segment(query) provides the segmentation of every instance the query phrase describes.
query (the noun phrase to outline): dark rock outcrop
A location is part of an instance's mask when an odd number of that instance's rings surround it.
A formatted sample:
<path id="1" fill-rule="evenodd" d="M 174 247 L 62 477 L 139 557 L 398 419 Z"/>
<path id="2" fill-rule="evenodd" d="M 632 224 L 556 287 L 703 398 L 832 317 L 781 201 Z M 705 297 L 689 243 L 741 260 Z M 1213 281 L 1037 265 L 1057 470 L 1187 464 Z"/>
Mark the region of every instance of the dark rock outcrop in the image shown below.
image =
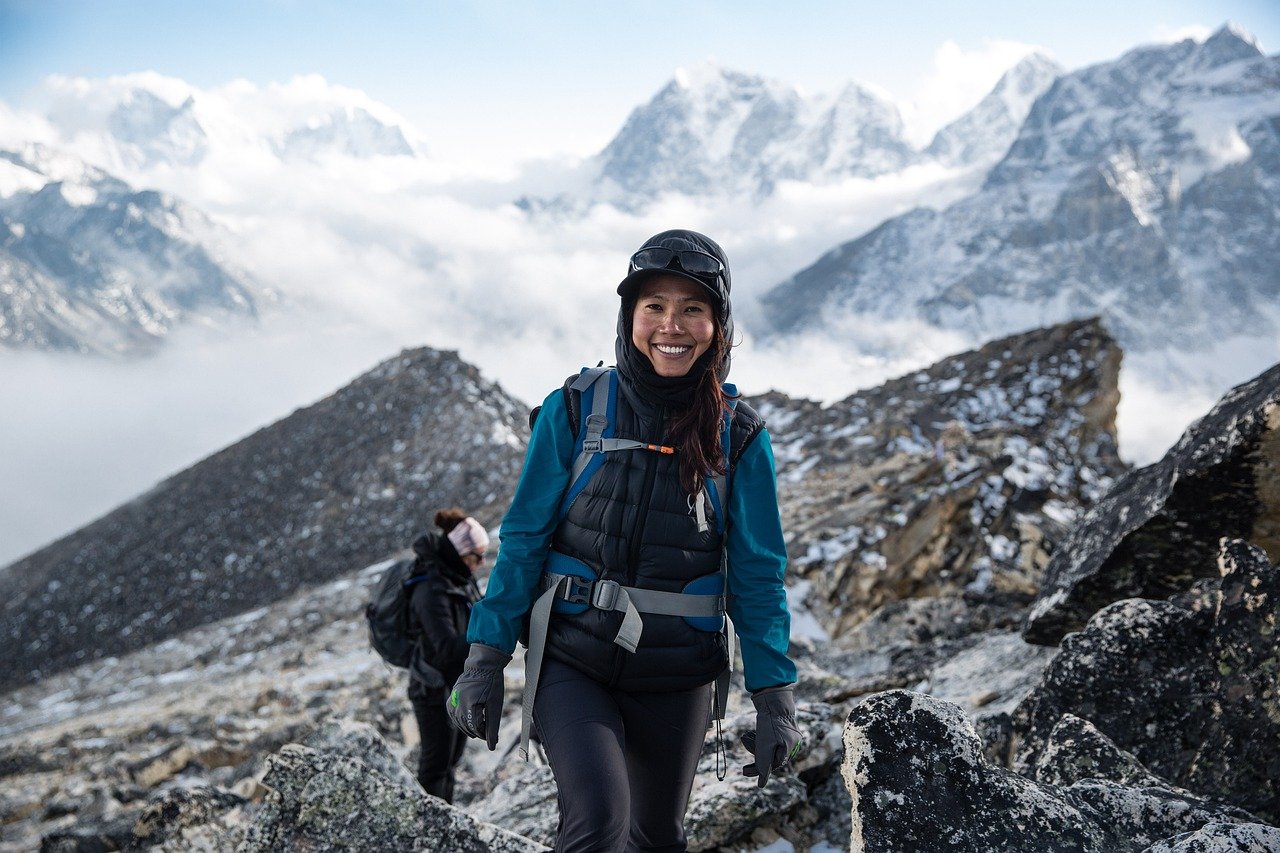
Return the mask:
<path id="1" fill-rule="evenodd" d="M 0 664 L 0 690 L 80 663 L 140 648 L 186 630 L 275 601 L 305 585 L 318 583 L 370 564 L 404 546 L 429 523 L 432 509 L 462 503 L 486 523 L 496 522 L 514 487 L 527 435 L 527 408 L 452 353 L 424 348 L 402 352 L 325 399 L 259 431 L 163 482 L 146 494 L 0 572 L 0 636 L 7 650 Z"/>
<path id="2" fill-rule="evenodd" d="M 1244 539 L 1265 550 L 1273 561 L 1280 558 L 1280 369 L 1280 364 L 1227 393 L 1208 414 L 1196 422 L 1158 463 L 1129 473 L 1077 524 L 1049 562 L 1041 591 L 1027 618 L 1025 635 L 1030 642 L 1054 644 L 1070 631 L 1079 629 L 1094 612 L 1111 602 L 1126 598 L 1164 598 L 1187 589 L 1196 578 L 1216 576 L 1215 558 L 1221 536 Z"/>
<path id="3" fill-rule="evenodd" d="M 1280 821 L 1280 670 L 1276 649 L 1276 628 L 1280 607 L 1280 573 L 1260 549 L 1239 541 L 1223 541 L 1220 562 L 1223 578 L 1211 608 L 1189 609 L 1170 602 L 1135 599 L 1118 602 L 1099 612 L 1081 632 L 1068 636 L 1036 689 L 1015 714 L 1015 736 L 1021 740 L 1016 764 L 1027 772 L 1048 762 L 1054 734 L 1067 714 L 1087 719 L 1118 747 L 1129 752 L 1148 770 L 1199 795 L 1245 809 L 1268 821 Z"/>
<path id="4" fill-rule="evenodd" d="M 1231 822 L 1234 817 L 1202 799 L 1161 788 L 1142 788 L 1091 778 L 1063 787 L 1037 782 L 986 762 L 977 735 L 958 707 L 925 695 L 891 690 L 868 699 L 851 713 L 844 735 L 846 753 L 842 772 L 853 795 L 852 852 L 937 849 L 942 838 L 947 849 L 1020 852 L 1029 849 L 1091 853 L 1140 850 L 1161 839 L 1196 830 L 1214 822 Z"/>
<path id="5" fill-rule="evenodd" d="M 1280 848 L 1280 829 L 1263 824 L 1252 823 L 1238 824 L 1213 822 L 1194 832 L 1184 833 L 1156 843 L 1141 853 L 1273 853 Z"/>

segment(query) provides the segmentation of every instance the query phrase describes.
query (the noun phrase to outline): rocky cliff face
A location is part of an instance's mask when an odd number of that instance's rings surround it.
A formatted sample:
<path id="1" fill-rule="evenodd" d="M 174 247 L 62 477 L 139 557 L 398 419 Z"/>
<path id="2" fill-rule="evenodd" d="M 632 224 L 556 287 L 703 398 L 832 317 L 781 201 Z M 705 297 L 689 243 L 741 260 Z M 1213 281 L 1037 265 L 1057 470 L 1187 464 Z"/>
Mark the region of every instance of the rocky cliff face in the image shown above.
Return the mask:
<path id="1" fill-rule="evenodd" d="M 770 424 L 782 479 L 783 513 L 796 553 L 792 571 L 813 586 L 809 601 L 834 634 L 843 634 L 885 603 L 917 598 L 964 594 L 974 601 L 1024 605 L 1038 592 L 1047 562 L 1073 521 L 1102 495 L 1124 467 L 1116 454 L 1114 428 L 1120 350 L 1097 321 L 1084 321 L 1003 339 L 825 407 L 773 393 L 757 402 Z"/>
<path id="2" fill-rule="evenodd" d="M 0 630 L 9 651 L 0 667 L 0 685 L 19 684 L 83 662 L 134 650 L 222 617 L 263 606 L 303 586 L 334 578 L 401 548 L 426 527 L 435 509 L 460 503 L 491 525 L 508 502 L 527 439 L 526 408 L 451 353 L 419 348 L 394 357 L 327 398 L 261 430 L 171 478 L 90 525 L 11 565 L 0 576 Z"/>
<path id="3" fill-rule="evenodd" d="M 826 408 L 772 394 L 756 402 L 773 417 L 793 563 L 808 571 L 790 579 L 799 724 L 806 737 L 793 774 L 778 775 L 762 790 L 736 774 L 749 757 L 732 744 L 755 724 L 751 705 L 735 691 L 726 723 L 729 775 L 720 781 L 715 735 L 705 744 L 687 820 L 691 851 L 726 851 L 770 846 L 865 851 L 927 849 L 940 837 L 966 849 L 1117 851 L 1270 850 L 1280 843 L 1275 769 L 1277 568 L 1261 547 L 1229 538 L 1217 546 L 1217 572 L 1164 599 L 1126 599 L 1106 605 L 1057 648 L 1027 644 L 1017 631 L 1041 571 L 992 553 L 995 524 L 1043 530 L 1017 540 L 1018 551 L 1052 556 L 1091 527 L 1088 541 L 1104 541 L 1106 490 L 1132 482 L 1114 459 L 1114 344 L 1095 323 L 1078 323 L 1004 340 Z M 0 714 L 0 841 L 8 845 L 84 845 L 220 849 L 325 848 L 355 837 L 371 847 L 535 850 L 553 838 L 556 810 L 549 768 L 516 760 L 522 661 L 508 667 L 505 715 L 497 752 L 471 747 L 461 768 L 456 809 L 424 797 L 405 776 L 417 744 L 403 674 L 386 668 L 368 648 L 358 610 L 384 565 L 373 566 L 135 652 L 70 669 L 9 693 Z M 964 460 L 1004 502 L 973 497 L 963 523 L 939 524 L 954 575 L 920 575 L 915 558 L 883 562 L 878 582 L 821 585 L 825 574 L 869 578 L 849 553 L 830 546 L 842 477 L 857 508 L 847 528 L 898 530 L 915 515 L 903 496 L 961 490 L 946 472 Z M 1197 456 L 1209 481 L 1229 484 L 1233 452 L 1250 419 L 1239 411 L 1230 419 L 1207 418 L 1185 444 L 1224 450 Z M 856 463 L 871 468 L 896 455 L 914 463 L 879 469 L 867 489 L 887 496 L 878 511 L 860 505 Z M 1008 449 L 1017 436 L 1045 451 L 1036 489 L 1027 481 L 1029 458 Z M 1225 494 L 1203 489 L 1187 493 L 1187 511 L 1201 516 Z M 1274 446 L 1258 442 L 1256 464 L 1279 465 Z M 810 551 L 843 572 L 815 570 Z"/>

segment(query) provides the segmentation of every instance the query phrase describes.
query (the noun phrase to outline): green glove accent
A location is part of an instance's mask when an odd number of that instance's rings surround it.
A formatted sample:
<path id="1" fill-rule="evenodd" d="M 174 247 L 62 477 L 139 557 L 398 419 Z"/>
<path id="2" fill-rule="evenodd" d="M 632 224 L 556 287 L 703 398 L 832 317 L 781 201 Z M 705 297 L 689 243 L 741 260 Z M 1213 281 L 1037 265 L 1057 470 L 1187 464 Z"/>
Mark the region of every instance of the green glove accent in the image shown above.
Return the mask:
<path id="1" fill-rule="evenodd" d="M 454 726 L 470 737 L 485 740 L 491 751 L 496 749 L 504 695 L 503 669 L 512 656 L 494 648 L 477 643 L 472 644 L 462 673 L 446 701 L 446 710 Z"/>
<path id="2" fill-rule="evenodd" d="M 456 688 L 450 693 L 450 703 L 451 707 L 456 708 L 459 706 L 459 695 Z"/>

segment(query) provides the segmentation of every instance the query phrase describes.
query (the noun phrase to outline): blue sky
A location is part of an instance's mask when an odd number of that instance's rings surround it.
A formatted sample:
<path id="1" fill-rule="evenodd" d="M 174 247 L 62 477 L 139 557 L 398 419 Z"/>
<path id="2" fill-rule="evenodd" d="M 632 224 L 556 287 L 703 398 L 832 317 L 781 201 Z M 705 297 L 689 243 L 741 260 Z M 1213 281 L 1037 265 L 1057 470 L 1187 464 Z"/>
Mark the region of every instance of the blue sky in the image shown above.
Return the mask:
<path id="1" fill-rule="evenodd" d="M 629 2 L 572 0 L 441 2 L 294 0 L 0 0 L 0 99 L 19 105 L 48 73 L 97 77 L 151 69 L 208 88 L 242 77 L 260 84 L 318 72 L 330 82 L 359 88 L 407 116 L 440 152 L 507 146 L 525 155 L 596 150 L 618 129 L 630 109 L 648 99 L 679 67 L 711 59 L 733 68 L 767 75 L 823 92 L 852 79 L 880 86 L 901 101 L 929 100 L 928 88 L 1009 56 L 1008 44 L 1042 46 L 1069 69 L 1112 58 L 1136 44 L 1167 39 L 1174 33 L 1215 28 L 1230 18 L 1255 34 L 1268 54 L 1280 50 L 1280 4 L 1261 0 L 1215 0 L 1033 2 L 908 0 L 892 3 L 736 0 Z"/>

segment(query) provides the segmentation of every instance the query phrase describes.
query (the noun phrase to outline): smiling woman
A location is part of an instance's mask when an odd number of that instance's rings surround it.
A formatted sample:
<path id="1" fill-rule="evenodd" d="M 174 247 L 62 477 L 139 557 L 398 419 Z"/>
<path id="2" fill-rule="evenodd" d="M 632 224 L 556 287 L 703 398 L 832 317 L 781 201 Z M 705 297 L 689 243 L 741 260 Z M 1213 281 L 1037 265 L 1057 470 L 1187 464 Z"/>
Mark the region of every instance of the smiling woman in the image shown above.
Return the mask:
<path id="1" fill-rule="evenodd" d="M 502 528 L 501 548 L 484 597 L 473 610 L 468 660 L 449 697 L 449 715 L 462 731 L 497 747 L 505 665 L 527 625 L 525 715 L 538 734 L 558 785 L 560 813 L 556 850 L 685 849 L 684 816 L 705 732 L 713 719 L 723 718 L 732 633 L 724 618 L 726 611 L 740 640 L 746 682 L 757 710 L 757 730 L 742 740 L 754 759 L 742 771 L 764 781 L 787 768 L 800 747 L 792 689 L 797 670 L 787 655 L 790 623 L 783 581 L 786 559 L 771 446 L 762 420 L 727 383 L 733 330 L 728 263 L 720 246 L 700 233 L 678 230 L 654 235 L 633 255 L 619 292 L 615 367 L 586 371 L 547 397 L 535 422 L 521 479 Z"/>

